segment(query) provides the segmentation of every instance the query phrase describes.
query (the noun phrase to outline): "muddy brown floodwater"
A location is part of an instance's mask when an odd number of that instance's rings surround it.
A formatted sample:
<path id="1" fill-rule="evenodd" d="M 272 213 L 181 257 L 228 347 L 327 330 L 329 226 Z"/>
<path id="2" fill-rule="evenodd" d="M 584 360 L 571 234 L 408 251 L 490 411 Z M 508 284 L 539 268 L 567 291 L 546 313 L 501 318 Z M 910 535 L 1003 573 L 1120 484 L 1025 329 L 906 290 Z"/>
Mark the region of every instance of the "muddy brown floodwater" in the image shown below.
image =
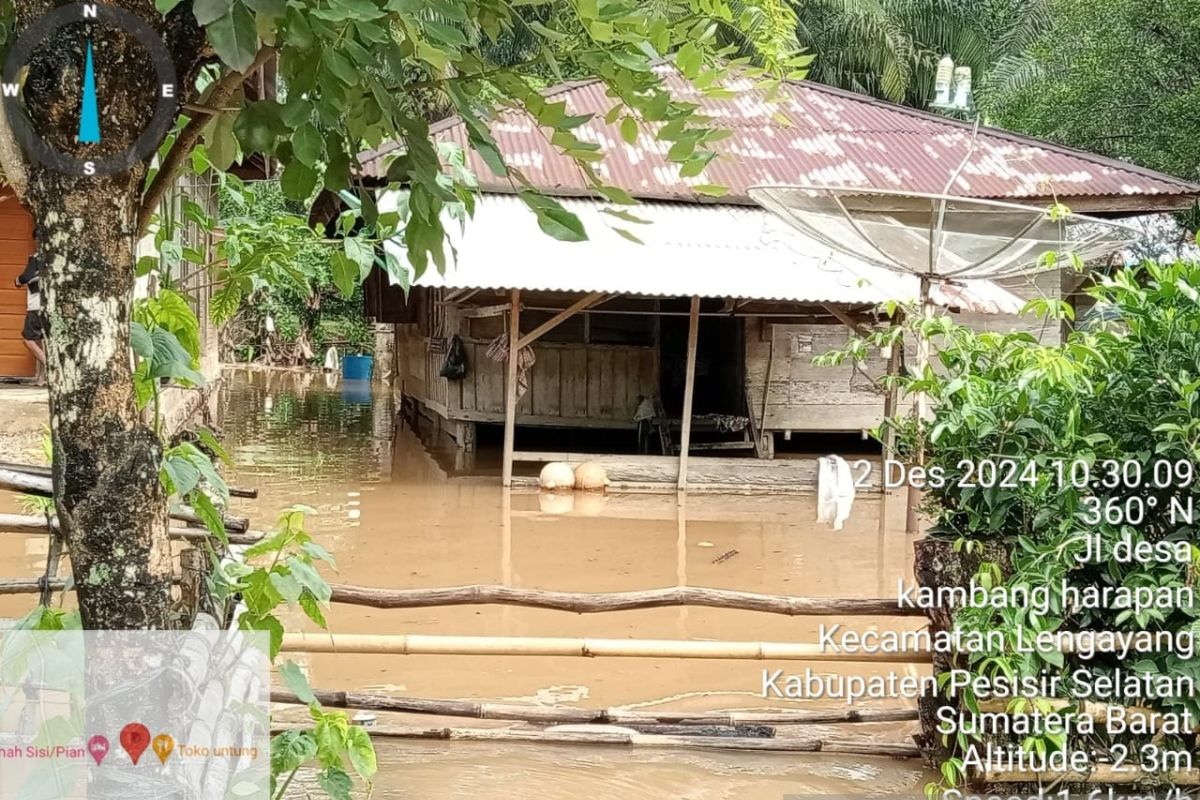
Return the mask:
<path id="1" fill-rule="evenodd" d="M 894 595 L 897 578 L 910 576 L 912 541 L 903 534 L 903 509 L 876 496 L 860 497 L 845 531 L 816 525 L 813 497 L 690 496 L 682 506 L 674 495 L 628 495 L 576 500 L 571 510 L 542 505 L 535 494 L 504 495 L 494 476 L 455 476 L 408 427 L 394 426 L 390 390 L 345 388 L 314 374 L 232 371 L 223 390 L 223 424 L 238 485 L 259 487 L 259 499 L 237 501 L 237 512 L 250 514 L 256 527 L 267 527 L 283 508 L 300 503 L 316 509 L 309 530 L 338 560 L 337 582 L 377 587 L 413 588 L 492 583 L 568 591 L 614 591 L 688 585 L 805 596 L 872 597 Z M 920 797 L 929 775 L 914 761 L 816 755 L 777 755 L 490 743 L 382 741 L 375 798 L 607 798 L 780 800 L 787 796 Z M 760 693 L 763 667 L 803 668 L 798 662 L 518 657 L 318 655 L 297 657 L 315 687 L 445 698 L 683 710 L 838 707 L 836 702 L 762 700 Z M 523 608 L 481 606 L 385 611 L 338 605 L 328 615 L 333 632 L 738 640 L 816 642 L 819 620 L 705 608 L 668 608 L 585 615 Z M 0 576 L 33 575 L 44 561 L 42 541 L 6 535 L 0 543 Z M 892 742 L 907 741 L 914 724 L 806 727 L 803 734 L 863 737 Z M 880 674 L 913 666 L 848 664 L 820 666 L 822 670 Z M 488 724 L 459 719 L 408 717 L 395 722 L 422 727 Z M 863 630 L 916 623 L 882 618 L 850 618 L 847 627 Z M 11 598 L 0 598 L 0 616 L 14 616 L 23 609 Z"/>

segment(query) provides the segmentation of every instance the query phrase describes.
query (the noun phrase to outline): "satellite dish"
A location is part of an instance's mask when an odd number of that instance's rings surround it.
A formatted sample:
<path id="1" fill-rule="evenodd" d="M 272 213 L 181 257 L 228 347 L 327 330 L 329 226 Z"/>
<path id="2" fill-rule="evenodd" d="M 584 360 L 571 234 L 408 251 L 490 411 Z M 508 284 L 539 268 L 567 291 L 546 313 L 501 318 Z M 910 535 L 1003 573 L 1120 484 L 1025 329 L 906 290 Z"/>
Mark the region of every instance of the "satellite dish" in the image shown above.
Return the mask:
<path id="1" fill-rule="evenodd" d="M 1031 273 L 1054 265 L 1050 255 L 1073 254 L 1086 263 L 1124 248 L 1141 236 L 1137 229 L 1122 224 L 1076 214 L 1061 207 L 1052 209 L 945 194 L 916 193 L 872 188 L 814 185 L 755 186 L 748 190 L 751 197 L 792 226 L 833 249 L 890 270 L 916 275 L 932 282 L 971 279 L 996 279 Z"/>
<path id="2" fill-rule="evenodd" d="M 838 252 L 852 255 L 881 267 L 920 277 L 920 314 L 927 319 L 935 313 L 931 298 L 932 286 L 968 279 L 995 279 L 1027 274 L 1054 266 L 1057 254 L 1071 254 L 1084 262 L 1106 256 L 1129 245 L 1139 237 L 1137 229 L 1105 220 L 1074 214 L 1059 205 L 1050 209 L 999 201 L 957 196 L 949 192 L 972 155 L 976 139 L 973 135 L 967 154 L 940 194 L 845 186 L 813 185 L 751 186 L 749 196 L 798 230 Z M 914 399 L 918 426 L 918 462 L 923 464 L 924 423 L 929 417 L 928 397 L 919 391 Z M 926 336 L 916 337 L 916 374 L 924 375 L 930 363 L 930 342 Z M 915 532 L 919 492 L 910 487 L 907 531 Z"/>

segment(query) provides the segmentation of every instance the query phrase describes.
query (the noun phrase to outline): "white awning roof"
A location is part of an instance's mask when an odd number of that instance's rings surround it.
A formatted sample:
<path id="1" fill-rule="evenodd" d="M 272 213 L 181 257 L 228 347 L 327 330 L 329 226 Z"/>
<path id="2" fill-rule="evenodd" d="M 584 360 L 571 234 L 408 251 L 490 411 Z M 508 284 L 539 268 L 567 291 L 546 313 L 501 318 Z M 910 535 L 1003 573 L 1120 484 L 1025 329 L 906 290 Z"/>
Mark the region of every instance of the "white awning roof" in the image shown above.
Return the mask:
<path id="1" fill-rule="evenodd" d="M 414 285 L 460 289 L 513 289 L 580 293 L 597 292 L 639 296 L 731 298 L 753 300 L 876 305 L 890 301 L 911 302 L 918 300 L 919 280 L 841 254 L 793 229 L 762 208 L 721 205 L 654 203 L 615 207 L 588 199 L 560 199 L 561 204 L 580 218 L 590 238 L 585 242 L 562 242 L 542 232 L 534 215 L 517 196 L 486 193 L 478 197 L 476 212 L 460 231 L 454 222 L 450 238 L 457 252 L 443 275 L 429 269 Z M 933 300 L 946 307 L 986 313 L 1017 313 L 1025 303 L 998 284 L 984 280 L 968 280 L 952 285 L 934 286 Z M 631 223 L 601 211 L 607 207 L 626 211 L 652 224 Z M 639 245 L 616 231 L 623 228 L 642 241 Z M 385 245 L 401 256 L 403 246 L 395 240 Z"/>

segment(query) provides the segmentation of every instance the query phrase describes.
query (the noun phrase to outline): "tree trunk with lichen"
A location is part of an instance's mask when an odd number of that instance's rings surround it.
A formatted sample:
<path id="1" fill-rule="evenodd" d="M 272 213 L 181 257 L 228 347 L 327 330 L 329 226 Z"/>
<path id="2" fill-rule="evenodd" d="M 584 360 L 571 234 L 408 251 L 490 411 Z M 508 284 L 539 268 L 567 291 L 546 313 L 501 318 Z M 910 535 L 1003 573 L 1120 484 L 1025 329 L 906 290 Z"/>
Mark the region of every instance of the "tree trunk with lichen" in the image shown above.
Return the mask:
<path id="1" fill-rule="evenodd" d="M 127 174 L 104 179 L 79 179 L 35 168 L 27 192 L 37 223 L 38 248 L 43 259 L 43 287 L 50 330 L 47 343 L 55 497 L 63 532 L 69 548 L 84 626 L 89 629 L 122 628 L 157 629 L 168 626 L 172 570 L 165 495 L 158 477 L 162 448 L 158 435 L 142 422 L 136 405 L 129 344 L 134 274 L 134 224 L 138 176 Z"/>
<path id="2" fill-rule="evenodd" d="M 71 560 L 83 625 L 89 629 L 162 629 L 170 626 L 172 563 L 167 521 L 167 499 L 159 478 L 163 447 L 159 435 L 139 415 L 133 381 L 130 331 L 138 216 L 146 165 L 107 178 L 72 175 L 35 163 L 25 165 L 28 179 L 20 197 L 35 219 L 48 330 L 47 345 L 55 500 Z M 69 25 L 36 50 L 29 64 L 22 97 L 38 136 L 61 153 L 94 157 L 124 152 L 136 140 L 155 111 L 158 87 L 145 49 L 123 30 L 87 25 L 84 37 Z M 184 85 L 191 85 L 204 55 L 204 39 L 186 3 L 164 19 L 151 0 L 118 0 L 112 4 L 139 15 L 161 31 Z M 79 143 L 80 95 L 81 88 L 85 41 L 95 45 L 99 110 L 104 139 L 100 145 Z M 16 4 L 17 33 L 58 4 L 52 0 L 33 0 Z"/>

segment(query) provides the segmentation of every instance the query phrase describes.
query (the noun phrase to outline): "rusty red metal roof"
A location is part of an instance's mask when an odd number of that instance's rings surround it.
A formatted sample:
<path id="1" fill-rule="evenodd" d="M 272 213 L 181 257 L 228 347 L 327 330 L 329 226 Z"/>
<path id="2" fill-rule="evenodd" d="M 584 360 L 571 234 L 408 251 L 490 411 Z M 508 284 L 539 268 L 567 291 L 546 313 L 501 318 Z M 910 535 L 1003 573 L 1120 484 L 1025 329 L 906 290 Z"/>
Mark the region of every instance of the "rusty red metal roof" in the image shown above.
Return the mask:
<path id="1" fill-rule="evenodd" d="M 712 202 L 692 189 L 697 184 L 718 184 L 730 190 L 719 202 L 750 204 L 746 189 L 757 184 L 828 184 L 940 194 L 968 151 L 971 156 L 949 192 L 970 197 L 1017 200 L 1056 199 L 1094 211 L 1156 211 L 1188 206 L 1200 193 L 1200 186 L 1134 165 L 998 129 L 981 127 L 973 149 L 970 124 L 806 81 L 787 82 L 774 100 L 768 101 L 748 79 L 733 79 L 726 85 L 737 93 L 730 99 L 705 98 L 667 64 L 659 67 L 676 99 L 697 102 L 713 124 L 731 129 L 733 135 L 717 144 L 720 154 L 699 178 L 679 178 L 678 166 L 665 158 L 669 144 L 644 131 L 632 146 L 623 141 L 617 126 L 604 123 L 603 116 L 616 103 L 601 80 L 570 83 L 546 93 L 567 103 L 569 113 L 595 115 L 575 132 L 580 138 L 600 144 L 606 158 L 596 166 L 606 180 L 641 199 Z M 555 149 L 532 120 L 519 111 L 505 111 L 490 126 L 507 161 L 544 193 L 569 196 L 591 193 L 575 162 Z M 463 145 L 483 191 L 514 191 L 510 181 L 497 177 L 467 145 L 464 125 L 453 117 L 434 126 L 437 137 Z M 383 178 L 390 145 L 361 156 L 368 177 Z"/>

